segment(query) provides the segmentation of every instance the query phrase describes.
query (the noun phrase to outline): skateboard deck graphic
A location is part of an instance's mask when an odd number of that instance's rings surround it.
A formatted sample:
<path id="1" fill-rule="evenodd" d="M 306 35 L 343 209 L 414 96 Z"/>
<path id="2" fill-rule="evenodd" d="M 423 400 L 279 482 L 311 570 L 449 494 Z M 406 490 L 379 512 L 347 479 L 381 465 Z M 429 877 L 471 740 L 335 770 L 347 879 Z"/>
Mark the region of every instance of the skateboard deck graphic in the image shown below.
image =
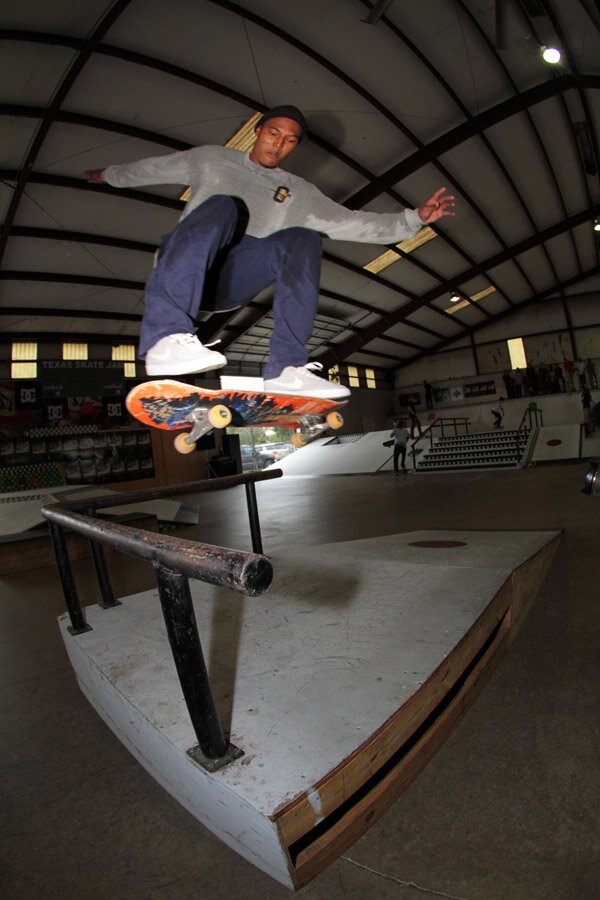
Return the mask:
<path id="1" fill-rule="evenodd" d="M 131 390 L 126 399 L 126 406 L 133 417 L 146 425 L 165 430 L 177 430 L 192 426 L 191 433 L 178 435 L 174 443 L 179 452 L 189 452 L 194 449 L 195 441 L 215 428 L 248 426 L 280 426 L 292 430 L 301 429 L 301 434 L 293 436 L 295 445 L 301 446 L 319 435 L 325 428 L 340 428 L 344 421 L 336 409 L 345 404 L 338 401 L 264 392 L 231 389 L 211 390 L 168 379 L 161 379 L 141 383 Z"/>

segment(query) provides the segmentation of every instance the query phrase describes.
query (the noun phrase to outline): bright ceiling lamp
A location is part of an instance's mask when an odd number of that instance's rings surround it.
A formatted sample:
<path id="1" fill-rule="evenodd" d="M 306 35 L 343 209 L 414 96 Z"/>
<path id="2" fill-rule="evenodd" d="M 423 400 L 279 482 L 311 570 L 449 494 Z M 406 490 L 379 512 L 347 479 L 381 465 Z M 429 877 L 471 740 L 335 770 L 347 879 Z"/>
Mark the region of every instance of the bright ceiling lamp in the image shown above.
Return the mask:
<path id="1" fill-rule="evenodd" d="M 541 46 L 540 50 L 543 59 L 548 63 L 553 64 L 557 64 L 561 58 L 561 54 L 559 49 L 554 47 L 548 46 Z"/>
<path id="2" fill-rule="evenodd" d="M 477 302 L 484 297 L 494 292 L 497 288 L 490 286 L 474 294 L 467 299 L 462 298 L 457 292 L 453 292 L 453 296 L 458 296 L 458 301 L 452 301 L 452 295 L 450 299 L 453 304 L 445 309 L 445 313 L 453 314 L 473 303 Z"/>
<path id="3" fill-rule="evenodd" d="M 600 218 L 596 218 L 594 221 L 594 226 L 593 224 L 594 231 L 599 232 L 600 232 Z"/>
<path id="4" fill-rule="evenodd" d="M 391 249 L 386 251 L 363 266 L 363 269 L 372 273 L 376 274 L 393 264 L 402 258 L 402 254 L 408 254 L 437 236 L 437 232 L 428 226 L 421 229 L 414 236 L 399 243 L 395 246 L 403 253 L 400 254 Z"/>
<path id="5" fill-rule="evenodd" d="M 456 292 L 452 292 L 450 295 L 449 299 L 451 303 L 458 303 L 461 299 L 460 295 Z"/>

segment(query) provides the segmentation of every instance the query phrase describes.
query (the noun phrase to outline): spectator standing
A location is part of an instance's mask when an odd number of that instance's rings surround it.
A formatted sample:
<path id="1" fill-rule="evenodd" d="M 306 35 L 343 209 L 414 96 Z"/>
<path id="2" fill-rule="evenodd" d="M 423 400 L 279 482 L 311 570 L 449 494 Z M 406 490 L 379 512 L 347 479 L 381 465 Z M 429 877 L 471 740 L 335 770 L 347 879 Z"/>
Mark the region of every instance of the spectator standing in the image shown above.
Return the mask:
<path id="1" fill-rule="evenodd" d="M 565 357 L 563 362 L 563 366 L 566 374 L 566 386 L 568 391 L 575 391 L 574 374 L 574 365 L 573 361 L 568 359 Z"/>
<path id="2" fill-rule="evenodd" d="M 592 407 L 592 399 L 590 390 L 586 385 L 581 391 L 581 400 L 583 411 L 584 428 L 586 437 L 592 437 L 594 430 L 594 426 L 591 413 Z"/>
<path id="3" fill-rule="evenodd" d="M 577 360 L 577 366 L 580 385 L 580 390 L 587 386 L 586 371 L 586 360 Z"/>
<path id="4" fill-rule="evenodd" d="M 565 393 L 565 384 L 562 370 L 561 366 L 557 363 L 554 367 L 554 375 L 557 387 L 557 393 Z"/>
<path id="5" fill-rule="evenodd" d="M 523 397 L 523 391 L 524 373 L 520 368 L 516 368 L 514 376 L 515 388 L 515 397 Z"/>
<path id="6" fill-rule="evenodd" d="M 527 366 L 528 395 L 537 395 L 539 391 L 538 378 L 538 374 L 534 366 Z"/>
<path id="7" fill-rule="evenodd" d="M 429 384 L 427 380 L 424 380 L 423 384 L 425 396 L 426 408 L 429 410 L 433 409 L 433 393 L 431 385 Z"/>
<path id="8" fill-rule="evenodd" d="M 405 419 L 394 420 L 394 428 L 390 434 L 390 438 L 394 439 L 393 464 L 395 476 L 399 475 L 398 462 L 401 456 L 401 465 L 403 474 L 407 472 L 405 464 L 406 452 L 406 445 L 408 438 L 408 430 L 405 426 Z"/>
<path id="9" fill-rule="evenodd" d="M 416 427 L 418 433 L 418 437 L 422 437 L 422 431 L 421 424 L 418 417 L 415 406 L 414 401 L 410 400 L 407 403 L 407 407 L 409 419 L 409 427 L 411 439 L 414 439 L 414 432 Z"/>
<path id="10" fill-rule="evenodd" d="M 593 389 L 597 389 L 598 385 L 596 371 L 594 362 L 588 357 L 586 364 L 586 368 L 587 384 L 589 388 Z"/>
<path id="11" fill-rule="evenodd" d="M 514 384 L 513 379 L 508 370 L 505 370 L 502 376 L 503 381 L 505 386 L 505 391 L 508 398 L 514 397 Z"/>
<path id="12" fill-rule="evenodd" d="M 548 371 L 547 367 L 543 364 L 541 364 L 538 371 L 539 378 L 540 394 L 548 394 Z"/>

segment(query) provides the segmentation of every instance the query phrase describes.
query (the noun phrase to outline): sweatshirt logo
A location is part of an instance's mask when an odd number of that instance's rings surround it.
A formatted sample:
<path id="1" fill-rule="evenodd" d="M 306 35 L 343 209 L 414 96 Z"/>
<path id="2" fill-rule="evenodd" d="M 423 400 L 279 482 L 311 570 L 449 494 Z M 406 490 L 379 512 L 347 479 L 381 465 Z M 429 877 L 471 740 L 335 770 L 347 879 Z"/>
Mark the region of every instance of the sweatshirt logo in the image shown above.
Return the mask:
<path id="1" fill-rule="evenodd" d="M 282 203 L 291 195 L 290 189 L 285 186 L 278 186 L 274 192 L 273 198 L 275 202 Z"/>

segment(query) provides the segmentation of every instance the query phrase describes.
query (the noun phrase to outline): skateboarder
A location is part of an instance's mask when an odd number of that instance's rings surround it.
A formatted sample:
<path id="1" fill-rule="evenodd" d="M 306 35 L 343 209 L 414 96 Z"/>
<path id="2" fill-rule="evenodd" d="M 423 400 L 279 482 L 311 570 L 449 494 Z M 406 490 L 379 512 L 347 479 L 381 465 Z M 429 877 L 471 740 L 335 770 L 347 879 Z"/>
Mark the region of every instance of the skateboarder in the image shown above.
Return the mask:
<path id="1" fill-rule="evenodd" d="M 202 146 L 190 150 L 84 172 L 88 181 L 126 188 L 165 183 L 191 186 L 191 195 L 176 228 L 162 239 L 156 263 L 145 287 L 145 309 L 140 333 L 139 356 L 145 360 L 147 374 L 170 376 L 211 370 L 226 365 L 225 355 L 202 345 L 192 332 L 197 311 L 227 311 L 248 303 L 262 290 L 274 284 L 273 312 L 274 322 L 269 357 L 263 374 L 266 391 L 338 399 L 348 396 L 348 389 L 315 375 L 321 364 L 307 363 L 306 342 L 310 336 L 317 308 L 323 235 L 335 239 L 382 244 L 397 243 L 444 216 L 454 215 L 454 198 L 442 187 L 416 209 L 405 209 L 397 213 L 374 213 L 350 210 L 330 200 L 311 184 L 278 168 L 306 135 L 306 121 L 299 109 L 285 104 L 266 111 L 256 127 L 257 140 L 249 155 L 223 146 Z"/>
<path id="2" fill-rule="evenodd" d="M 494 427 L 498 428 L 502 428 L 502 423 L 504 416 L 504 410 L 503 401 L 504 399 L 501 395 L 496 403 L 490 409 L 491 414 L 494 418 Z"/>

